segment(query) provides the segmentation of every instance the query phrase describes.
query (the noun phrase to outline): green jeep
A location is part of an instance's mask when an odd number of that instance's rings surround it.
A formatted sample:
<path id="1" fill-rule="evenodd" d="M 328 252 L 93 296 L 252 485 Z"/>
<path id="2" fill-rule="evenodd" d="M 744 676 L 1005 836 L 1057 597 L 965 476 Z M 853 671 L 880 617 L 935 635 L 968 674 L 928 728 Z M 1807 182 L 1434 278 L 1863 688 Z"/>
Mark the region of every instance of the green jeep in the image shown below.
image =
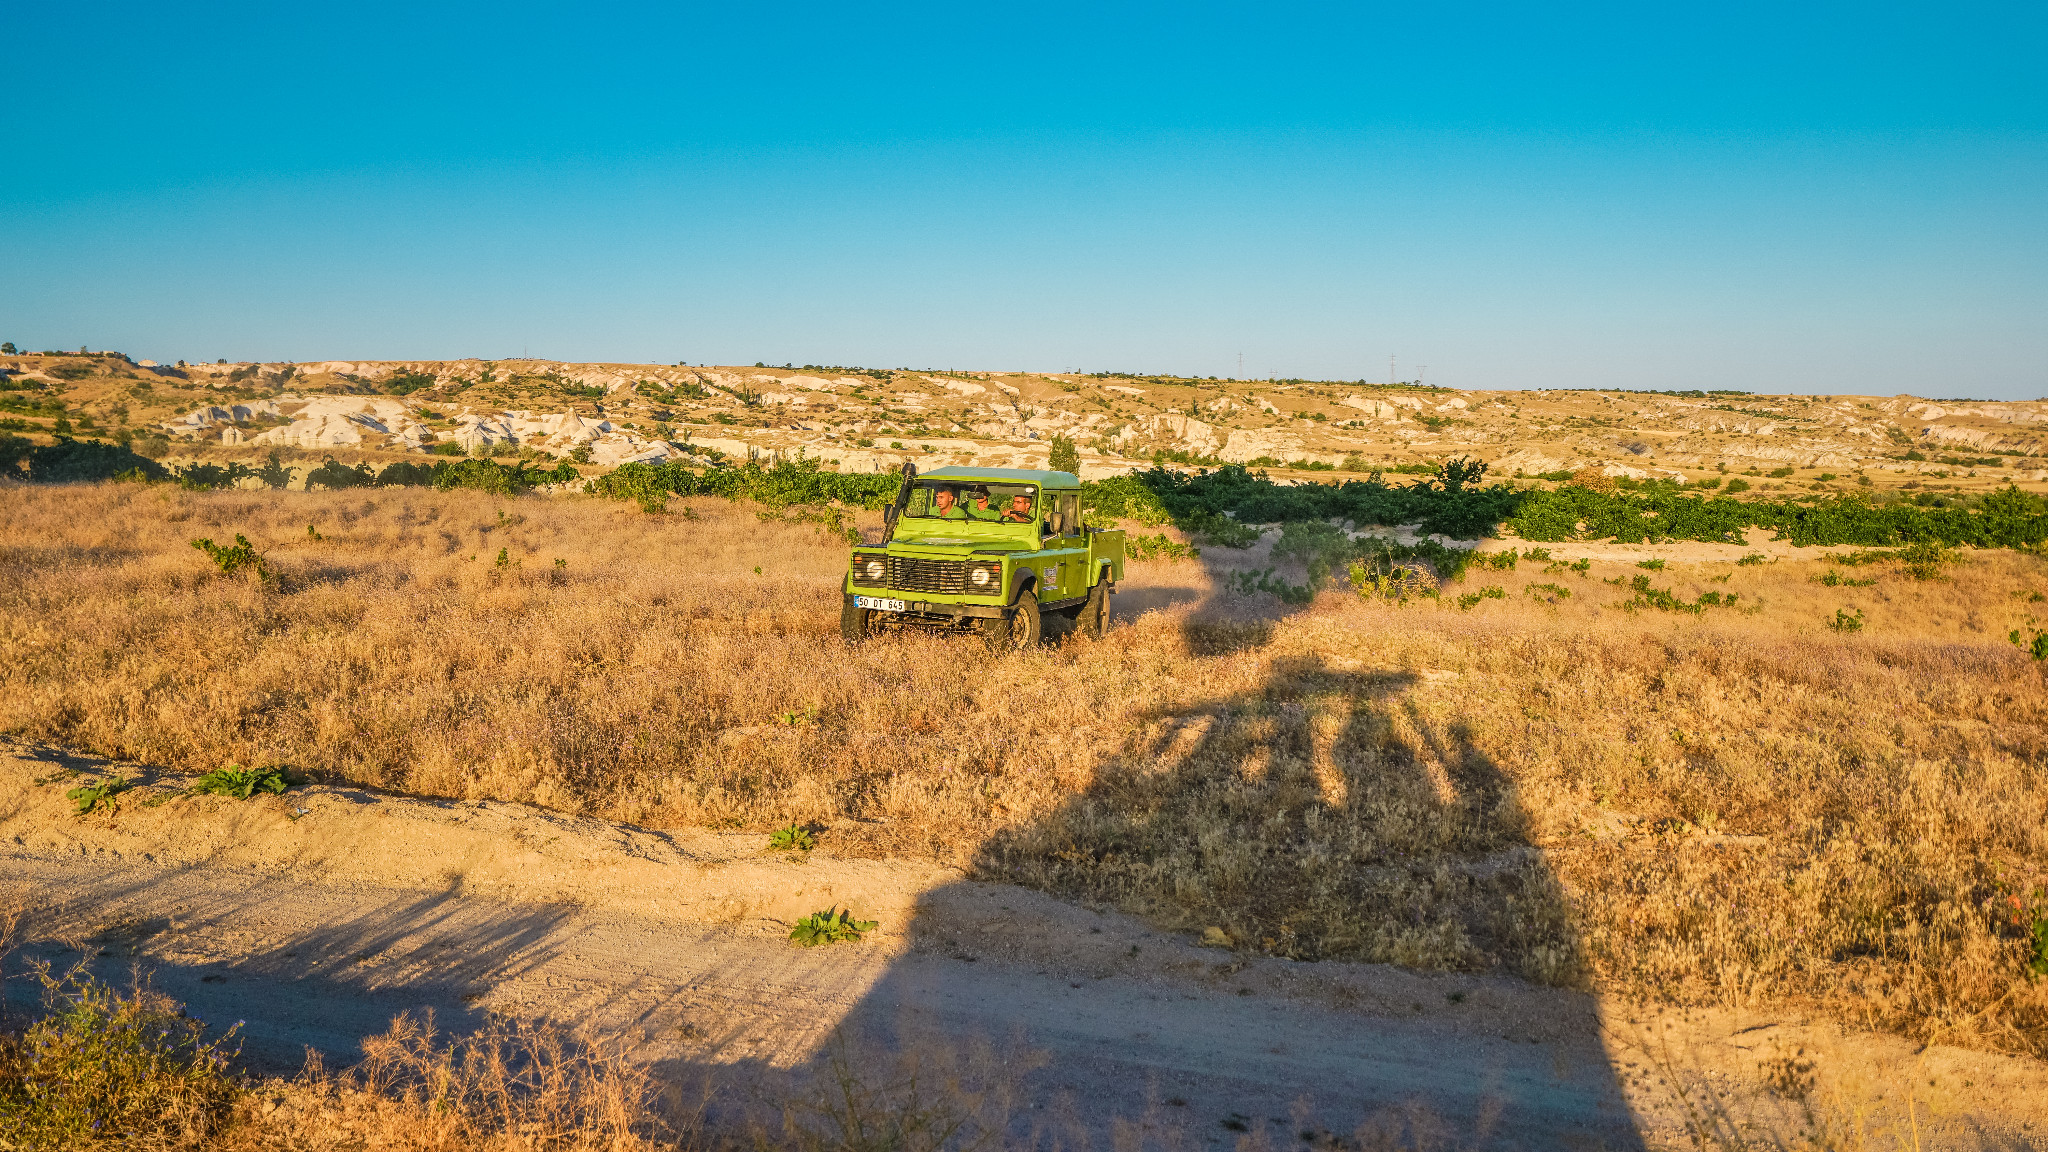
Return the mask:
<path id="1" fill-rule="evenodd" d="M 1109 598 L 1125 567 L 1124 533 L 1085 526 L 1081 515 L 1079 478 L 1064 471 L 945 467 L 921 475 L 906 462 L 898 495 L 886 513 L 881 545 L 853 548 L 844 590 L 842 635 L 856 642 L 883 630 L 910 628 L 979 632 L 996 651 L 1018 650 L 1037 644 L 1047 623 L 1100 636 L 1108 623 Z"/>

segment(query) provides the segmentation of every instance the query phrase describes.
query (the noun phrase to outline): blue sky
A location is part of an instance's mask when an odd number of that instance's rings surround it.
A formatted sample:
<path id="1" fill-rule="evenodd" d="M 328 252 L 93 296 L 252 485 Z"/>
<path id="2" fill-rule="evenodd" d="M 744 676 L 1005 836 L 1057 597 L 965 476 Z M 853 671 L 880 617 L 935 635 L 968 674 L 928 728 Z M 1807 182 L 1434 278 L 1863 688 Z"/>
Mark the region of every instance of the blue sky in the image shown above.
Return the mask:
<path id="1" fill-rule="evenodd" d="M 0 80 L 0 135 L 10 159 L 0 186 L 0 338 L 31 347 L 110 347 L 161 360 L 544 356 L 567 359 L 1153 371 L 1385 379 L 1392 354 L 1397 376 L 1478 389 L 1583 385 L 2010 397 L 2048 396 L 2048 14 L 2042 5 L 1490 5 L 986 6 L 122 5 L 17 5 L 0 23 L 16 62 Z"/>

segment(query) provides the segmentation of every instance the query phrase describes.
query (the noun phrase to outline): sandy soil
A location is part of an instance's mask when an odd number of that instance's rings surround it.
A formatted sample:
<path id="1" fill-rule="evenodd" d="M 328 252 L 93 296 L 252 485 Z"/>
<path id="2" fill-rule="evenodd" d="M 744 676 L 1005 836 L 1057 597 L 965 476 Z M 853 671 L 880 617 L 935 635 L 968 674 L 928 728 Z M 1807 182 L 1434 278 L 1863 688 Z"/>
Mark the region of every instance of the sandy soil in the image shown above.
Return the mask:
<path id="1" fill-rule="evenodd" d="M 461 1031 L 492 1013 L 554 1019 L 626 1039 L 640 1057 L 678 1072 L 714 1070 L 730 1085 L 801 1076 L 838 1029 L 870 1048 L 990 1039 L 1037 1054 L 1016 1064 L 1031 1108 L 1101 1134 L 1115 1117 L 1151 1116 L 1196 1144 L 1228 1146 L 1245 1124 L 1345 1133 L 1364 1116 L 1420 1103 L 1469 1137 L 1488 1126 L 1497 1146 L 1626 1148 L 1682 1145 L 1684 1116 L 1672 1086 L 1713 1091 L 1743 1118 L 1790 1133 L 1804 1125 L 1800 1110 L 1762 1087 L 1817 1056 L 1815 1099 L 1859 1110 L 1867 1131 L 1917 1132 L 1927 1146 L 2048 1147 L 2048 1069 L 2032 1062 L 1908 1044 L 1781 1015 L 1661 1013 L 1495 977 L 1417 974 L 1379 965 L 1293 963 L 1206 949 L 1124 917 L 969 878 L 926 862 L 769 853 L 762 836 L 649 831 L 507 804 L 430 800 L 319 786 L 246 801 L 181 796 L 184 776 L 12 744 L 0 747 L 0 882 L 24 886 L 34 909 L 30 941 L 14 959 L 89 960 L 111 978 L 138 972 L 215 1024 L 245 1020 L 245 1056 L 257 1069 L 290 1074 L 309 1046 L 342 1063 L 398 1012 L 431 1009 L 444 1027 Z M 866 942 L 804 951 L 785 940 L 789 919 L 837 903 L 883 924 Z M 112 811 L 76 817 L 64 790 L 114 771 L 139 782 Z M 33 984 L 8 981 L 9 1009 L 33 1007 Z M 1914 1116 L 1893 1115 L 1909 1082 L 1917 1092 Z"/>

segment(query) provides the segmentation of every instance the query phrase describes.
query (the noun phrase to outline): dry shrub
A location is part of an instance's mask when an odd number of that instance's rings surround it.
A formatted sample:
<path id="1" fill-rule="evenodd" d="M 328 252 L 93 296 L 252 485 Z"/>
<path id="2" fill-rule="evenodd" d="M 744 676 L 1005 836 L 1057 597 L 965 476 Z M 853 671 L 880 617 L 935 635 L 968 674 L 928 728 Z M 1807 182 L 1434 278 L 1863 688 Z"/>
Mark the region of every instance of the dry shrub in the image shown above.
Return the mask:
<path id="1" fill-rule="evenodd" d="M 1587 466 L 1573 472 L 1568 483 L 1596 491 L 1609 492 L 1615 490 L 1617 486 L 1613 478 L 1597 467 Z"/>
<path id="2" fill-rule="evenodd" d="M 795 1152 L 972 1152 L 1010 1147 L 1012 1117 L 1028 1100 L 1021 1095 L 1024 1075 L 1044 1062 L 1043 1055 L 1015 1046 L 1005 1051 L 985 1042 L 960 1044 L 943 1037 L 921 1036 L 910 1042 L 878 1046 L 856 1043 L 843 1034 L 834 1034 L 809 1085 L 793 1088 L 780 1106 L 780 1131 L 751 1124 L 751 1142 L 757 1150 L 780 1147 Z M 1027 1148 L 1040 1145 L 1035 1133 L 1014 1142 Z"/>
<path id="3" fill-rule="evenodd" d="M 443 1041 L 431 1019 L 400 1015 L 385 1033 L 364 1040 L 365 1060 L 341 1075 L 327 1075 L 315 1059 L 294 1089 L 298 1105 L 266 1126 L 288 1146 L 371 1146 L 413 1152 L 626 1152 L 672 1146 L 654 1104 L 655 1094 L 645 1069 L 546 1023 L 494 1021 L 473 1034 Z"/>
<path id="4" fill-rule="evenodd" d="M 929 855 L 1194 932 L 1217 926 L 1240 948 L 1441 968 L 1496 969 L 1676 1003 L 1807 1005 L 1943 1042 L 2048 1054 L 2048 982 L 2029 982 L 2027 929 L 2008 900 L 2048 873 L 2048 692 L 2034 663 L 2004 641 L 2048 567 L 2036 556 L 1979 553 L 1927 583 L 1883 573 L 1874 588 L 1823 588 L 1812 564 L 1684 566 L 1657 575 L 1685 602 L 1715 590 L 1739 599 L 1699 615 L 1623 610 L 1599 576 L 1639 574 L 1625 565 L 1524 579 L 1564 579 L 1576 594 L 1553 605 L 1514 595 L 1461 613 L 1423 601 L 1402 607 L 1333 592 L 1287 620 L 1235 623 L 1185 605 L 1122 624 L 1108 637 L 992 661 L 976 643 L 907 636 L 848 649 L 836 637 L 839 540 L 716 501 L 693 501 L 694 521 L 579 498 L 503 500 L 468 492 L 202 494 L 116 486 L 0 491 L 0 731 L 202 771 L 233 761 L 424 793 L 529 801 L 652 825 L 755 829 L 817 823 L 835 853 Z M 276 584 L 222 577 L 185 541 L 242 532 L 268 557 Z M 1821 624 L 1846 604 L 1867 611 L 1867 628 L 1837 635 Z M 1159 565 L 1157 600 L 1201 572 Z"/>

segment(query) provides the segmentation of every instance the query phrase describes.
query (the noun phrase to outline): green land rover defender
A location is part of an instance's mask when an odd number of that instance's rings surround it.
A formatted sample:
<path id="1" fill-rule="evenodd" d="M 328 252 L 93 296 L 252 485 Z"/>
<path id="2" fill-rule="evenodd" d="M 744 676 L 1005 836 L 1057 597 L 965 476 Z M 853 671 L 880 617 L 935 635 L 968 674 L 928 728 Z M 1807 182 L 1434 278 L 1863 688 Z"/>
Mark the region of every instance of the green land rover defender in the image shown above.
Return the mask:
<path id="1" fill-rule="evenodd" d="M 996 650 L 1018 650 L 1036 644 L 1046 630 L 1078 629 L 1099 637 L 1108 624 L 1110 594 L 1125 565 L 1124 532 L 1087 527 L 1081 516 L 1079 478 L 1064 471 L 945 467 L 920 475 L 906 462 L 901 488 L 886 514 L 881 544 L 853 548 L 844 591 L 842 635 L 853 642 L 887 629 L 914 628 L 979 632 Z"/>

